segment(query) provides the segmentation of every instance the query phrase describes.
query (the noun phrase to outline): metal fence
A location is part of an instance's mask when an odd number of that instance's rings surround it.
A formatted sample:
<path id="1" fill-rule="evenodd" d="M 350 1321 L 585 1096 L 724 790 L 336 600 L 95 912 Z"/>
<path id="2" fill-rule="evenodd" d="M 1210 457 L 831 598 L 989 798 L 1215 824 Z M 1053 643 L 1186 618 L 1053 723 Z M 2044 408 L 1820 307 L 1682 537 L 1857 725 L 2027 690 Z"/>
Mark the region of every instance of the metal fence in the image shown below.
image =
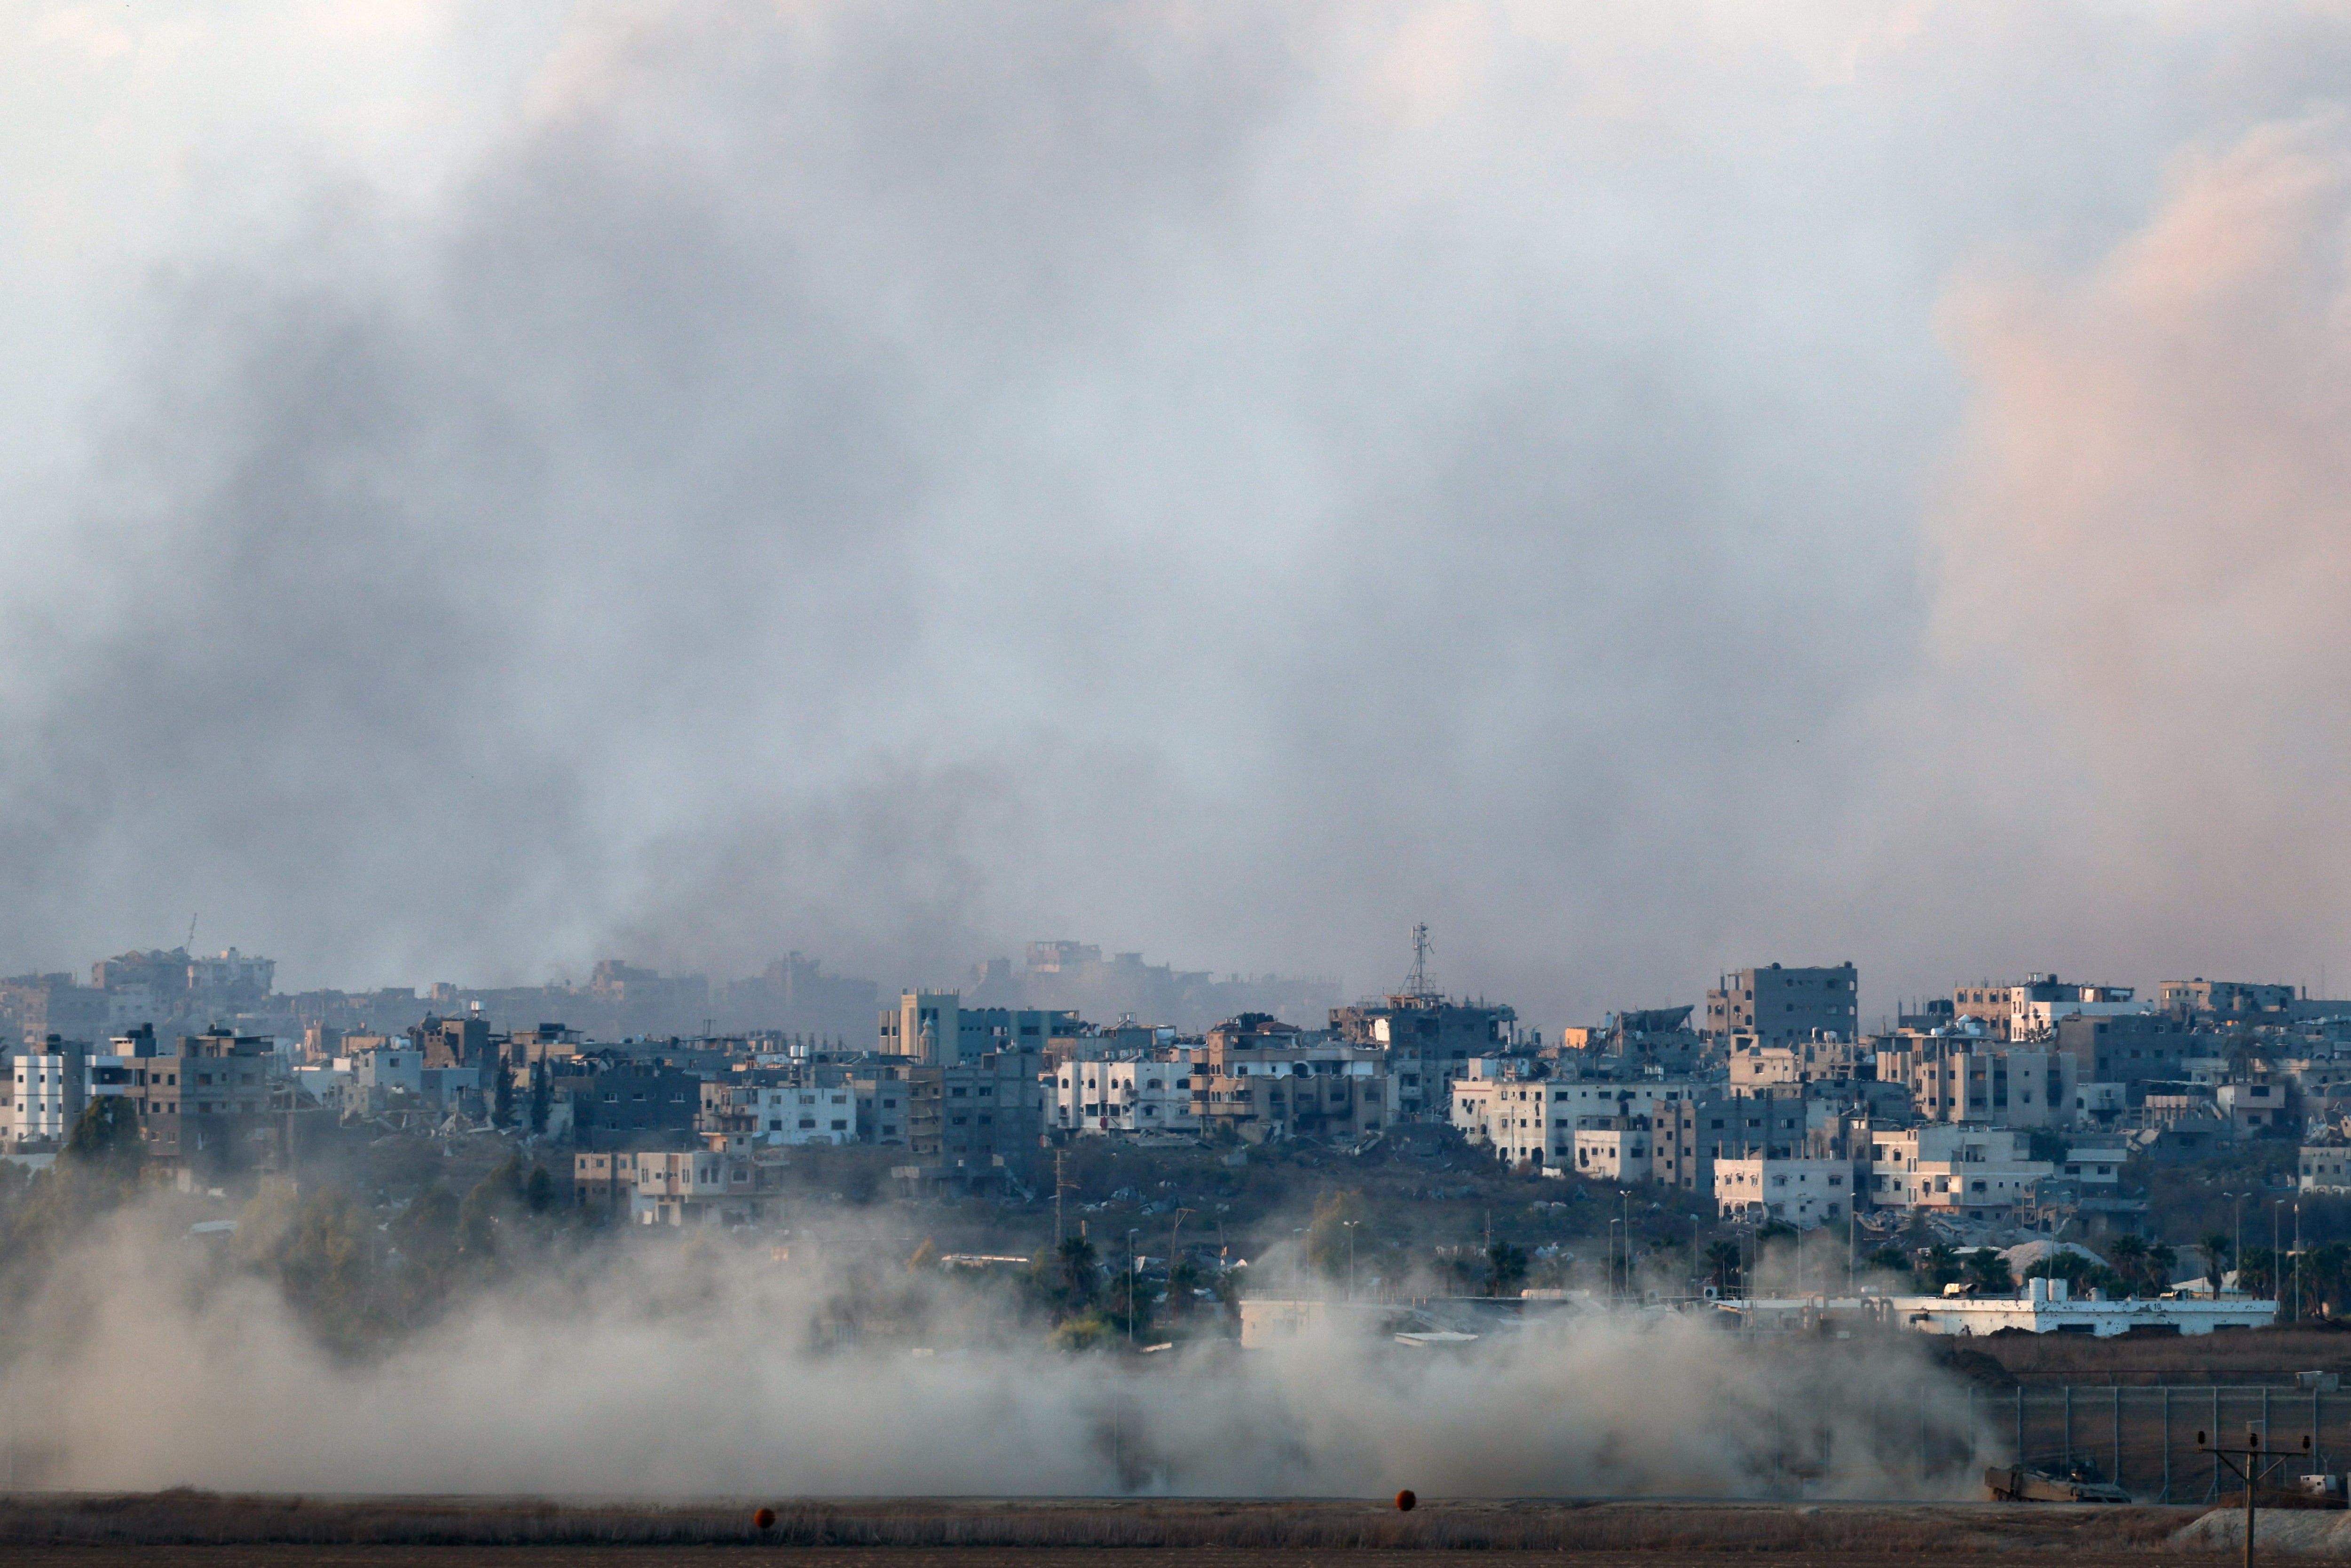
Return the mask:
<path id="1" fill-rule="evenodd" d="M 2066 1465 L 2084 1458 L 2134 1495 L 2152 1501 L 2191 1502 L 2217 1500 L 2223 1489 L 2224 1472 L 2215 1458 L 2196 1449 L 2198 1431 L 2240 1437 L 2249 1427 L 2262 1433 L 2262 1445 L 2299 1455 L 2302 1437 L 2308 1434 L 2314 1443 L 2304 1470 L 2339 1473 L 2351 1466 L 2351 1395 L 2275 1386 L 2135 1386 L 2062 1385 L 2005 1391 L 1970 1390 L 1963 1429 L 1969 1435 L 1968 1464 L 2015 1458 L 2029 1465 Z M 1949 1455 L 1921 1442 L 1921 1469 L 1929 1472 L 1948 1468 Z"/>

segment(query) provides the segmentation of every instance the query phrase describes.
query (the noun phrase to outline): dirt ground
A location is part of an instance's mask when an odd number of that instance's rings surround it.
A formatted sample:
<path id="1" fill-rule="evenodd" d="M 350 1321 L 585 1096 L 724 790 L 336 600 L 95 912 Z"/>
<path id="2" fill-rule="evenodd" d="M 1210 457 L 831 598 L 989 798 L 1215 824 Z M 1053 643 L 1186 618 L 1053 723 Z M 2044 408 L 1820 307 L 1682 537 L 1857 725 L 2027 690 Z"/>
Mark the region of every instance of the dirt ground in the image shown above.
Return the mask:
<path id="1" fill-rule="evenodd" d="M 1189 1568 L 1302 1568 L 1343 1562 L 1414 1568 L 1461 1563 L 1465 1552 L 1539 1552 L 1563 1568 L 1621 1568 L 1736 1553 L 1796 1568 L 1900 1568 L 2043 1555 L 2074 1568 L 2103 1568 L 2155 1554 L 2218 1560 L 2216 1550 L 2177 1545 L 2174 1535 L 2204 1511 L 2195 1508 L 1544 1500 L 1435 1500 L 1405 1514 L 1383 1500 L 792 1500 L 761 1530 L 749 1502 L 633 1503 L 594 1500 L 246 1498 L 177 1492 L 126 1497 L 22 1495 L 0 1500 L 0 1557 L 12 1568 L 100 1568 L 119 1562 L 151 1568 L 227 1568 L 231 1564 L 340 1564 L 356 1568 L 451 1568 L 486 1563 L 514 1568 L 627 1568 L 654 1563 L 789 1563 L 806 1568 L 1008 1568 L 1046 1558 L 1059 1568 L 1134 1568 L 1137 1561 L 1179 1554 Z"/>

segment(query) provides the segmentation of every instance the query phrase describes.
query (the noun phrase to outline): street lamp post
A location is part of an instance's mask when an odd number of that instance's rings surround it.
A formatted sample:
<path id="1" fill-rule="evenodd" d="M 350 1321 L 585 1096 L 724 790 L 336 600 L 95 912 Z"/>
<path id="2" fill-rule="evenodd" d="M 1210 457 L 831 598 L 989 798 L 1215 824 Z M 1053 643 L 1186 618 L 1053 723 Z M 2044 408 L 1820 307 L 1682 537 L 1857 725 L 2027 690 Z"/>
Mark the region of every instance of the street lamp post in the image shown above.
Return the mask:
<path id="1" fill-rule="evenodd" d="M 2241 1207 L 2246 1194 L 2223 1192 L 2220 1196 L 2233 1204 L 2235 1236 L 2233 1249 L 2241 1289 L 2242 1282 Z M 2211 1285 L 2213 1297 L 2217 1300 L 2222 1289 L 2224 1270 L 2215 1267 Z"/>
<path id="2" fill-rule="evenodd" d="M 1131 1228 L 1127 1233 L 1127 1248 L 1129 1254 L 1129 1288 L 1127 1306 L 1127 1336 L 1131 1348 L 1134 1341 L 1136 1277 L 1136 1260 L 1134 1246 L 1134 1240 L 1140 1228 Z"/>
<path id="3" fill-rule="evenodd" d="M 1608 1260 L 1610 1293 L 1612 1300 L 1621 1296 L 1616 1266 L 1616 1229 L 1624 1221 L 1613 1218 L 1608 1221 L 1607 1235 Z"/>
<path id="4" fill-rule="evenodd" d="M 1349 1245 L 1349 1256 L 1346 1299 L 1352 1302 L 1355 1274 L 1355 1229 L 1360 1221 L 1347 1220 L 1341 1222 L 1346 1230 Z"/>

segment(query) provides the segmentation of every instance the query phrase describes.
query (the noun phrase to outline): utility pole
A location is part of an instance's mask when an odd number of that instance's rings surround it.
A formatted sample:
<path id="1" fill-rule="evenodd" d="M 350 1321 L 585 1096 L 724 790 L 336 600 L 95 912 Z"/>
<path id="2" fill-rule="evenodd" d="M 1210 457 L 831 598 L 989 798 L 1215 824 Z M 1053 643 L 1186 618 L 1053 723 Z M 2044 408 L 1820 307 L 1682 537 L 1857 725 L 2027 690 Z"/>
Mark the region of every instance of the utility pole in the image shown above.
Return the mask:
<path id="1" fill-rule="evenodd" d="M 1127 1248 L 1129 1255 L 1129 1289 L 1127 1305 L 1127 1336 L 1131 1350 L 1134 1342 L 1136 1275 L 1136 1260 L 1134 1246 L 1134 1239 L 1139 1231 L 1131 1228 L 1127 1234 Z"/>
<path id="2" fill-rule="evenodd" d="M 1349 1220 L 1342 1222 L 1347 1232 L 1349 1246 L 1349 1259 L 1346 1300 L 1352 1303 L 1354 1284 L 1354 1269 L 1355 1263 L 1354 1235 L 1358 1221 Z"/>
<path id="3" fill-rule="evenodd" d="M 1057 1150 L 1054 1158 L 1056 1236 L 1056 1251 L 1064 1242 L 1063 1197 L 1066 1186 L 1063 1172 L 1066 1151 Z"/>
<path id="4" fill-rule="evenodd" d="M 2254 1557 L 2256 1495 L 2261 1476 L 2285 1464 L 2287 1456 L 2266 1458 L 2263 1434 L 2257 1425 L 2248 1424 L 2242 1448 L 2224 1448 L 2216 1441 L 2217 1435 L 2199 1430 L 2197 1434 L 2198 1449 L 2208 1453 L 2246 1484 L 2242 1568 L 2253 1568 Z M 2313 1449 L 2313 1437 L 2305 1433 L 2300 1445 L 2305 1455 Z"/>

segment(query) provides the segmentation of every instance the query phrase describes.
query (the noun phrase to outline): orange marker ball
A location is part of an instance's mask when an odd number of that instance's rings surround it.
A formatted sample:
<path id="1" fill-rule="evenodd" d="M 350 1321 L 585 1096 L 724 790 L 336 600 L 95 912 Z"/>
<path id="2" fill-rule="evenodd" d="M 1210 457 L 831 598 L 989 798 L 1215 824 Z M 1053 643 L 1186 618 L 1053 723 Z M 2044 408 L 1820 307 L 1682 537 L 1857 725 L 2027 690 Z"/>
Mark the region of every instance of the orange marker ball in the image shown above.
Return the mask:
<path id="1" fill-rule="evenodd" d="M 1416 1505 L 1416 1496 L 1411 1490 L 1402 1490 L 1395 1495 L 1395 1505 L 1399 1511 L 1411 1511 Z"/>
<path id="2" fill-rule="evenodd" d="M 776 1515 L 773 1508 L 763 1506 L 757 1510 L 753 1517 L 753 1521 L 758 1529 L 764 1531 L 770 1529 L 776 1521 Z"/>

